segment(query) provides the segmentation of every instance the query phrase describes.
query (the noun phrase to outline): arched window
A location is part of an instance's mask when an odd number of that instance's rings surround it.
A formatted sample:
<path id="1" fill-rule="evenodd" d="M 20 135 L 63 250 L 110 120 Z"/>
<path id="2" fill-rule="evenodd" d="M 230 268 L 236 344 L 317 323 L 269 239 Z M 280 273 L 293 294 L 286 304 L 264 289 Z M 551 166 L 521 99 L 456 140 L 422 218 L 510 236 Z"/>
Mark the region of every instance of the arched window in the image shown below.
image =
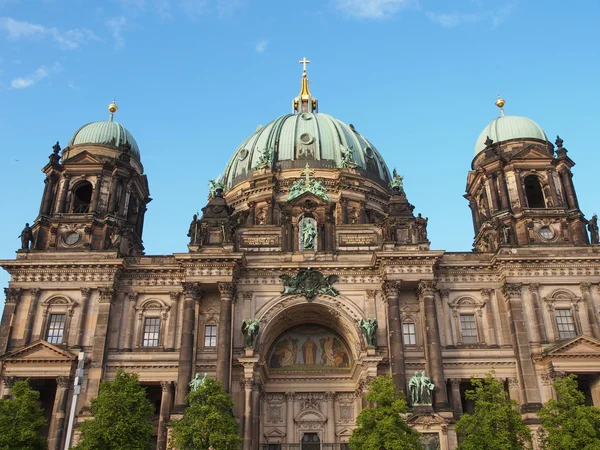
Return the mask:
<path id="1" fill-rule="evenodd" d="M 538 177 L 534 175 L 529 175 L 524 179 L 525 193 L 526 197 L 529 208 L 545 208 L 546 206 L 542 189 L 540 182 Z"/>
<path id="2" fill-rule="evenodd" d="M 72 213 L 88 213 L 92 197 L 93 189 L 91 183 L 85 181 L 77 185 L 73 192 L 73 204 Z"/>

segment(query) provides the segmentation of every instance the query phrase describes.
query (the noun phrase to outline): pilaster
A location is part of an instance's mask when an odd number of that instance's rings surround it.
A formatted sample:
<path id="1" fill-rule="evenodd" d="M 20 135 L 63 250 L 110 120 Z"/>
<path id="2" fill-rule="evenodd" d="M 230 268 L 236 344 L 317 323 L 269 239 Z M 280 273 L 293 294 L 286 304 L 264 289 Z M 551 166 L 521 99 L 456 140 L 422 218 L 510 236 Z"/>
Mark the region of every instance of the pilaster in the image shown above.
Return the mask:
<path id="1" fill-rule="evenodd" d="M 390 348 L 390 354 L 392 377 L 397 390 L 406 394 L 406 379 L 405 374 L 404 351 L 402 339 L 402 327 L 400 315 L 399 300 L 399 295 L 400 281 L 386 281 L 382 283 L 382 288 L 388 308 L 388 324 Z"/>

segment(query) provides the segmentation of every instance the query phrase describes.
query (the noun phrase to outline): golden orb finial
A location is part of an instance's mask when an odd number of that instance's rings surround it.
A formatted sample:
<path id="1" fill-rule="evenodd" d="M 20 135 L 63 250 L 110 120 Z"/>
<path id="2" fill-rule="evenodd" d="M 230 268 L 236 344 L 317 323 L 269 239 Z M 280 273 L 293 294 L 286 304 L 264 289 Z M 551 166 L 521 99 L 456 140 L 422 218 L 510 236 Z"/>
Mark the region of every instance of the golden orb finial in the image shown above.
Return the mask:
<path id="1" fill-rule="evenodd" d="M 500 108 L 501 115 L 504 116 L 504 112 L 503 107 L 505 104 L 506 103 L 505 100 L 500 97 L 500 95 L 498 95 L 495 105 Z"/>
<path id="2" fill-rule="evenodd" d="M 116 104 L 116 99 L 114 99 L 112 103 L 108 106 L 108 110 L 110 111 L 110 115 L 109 119 L 112 123 L 113 119 L 114 113 L 118 111 L 118 108 Z"/>

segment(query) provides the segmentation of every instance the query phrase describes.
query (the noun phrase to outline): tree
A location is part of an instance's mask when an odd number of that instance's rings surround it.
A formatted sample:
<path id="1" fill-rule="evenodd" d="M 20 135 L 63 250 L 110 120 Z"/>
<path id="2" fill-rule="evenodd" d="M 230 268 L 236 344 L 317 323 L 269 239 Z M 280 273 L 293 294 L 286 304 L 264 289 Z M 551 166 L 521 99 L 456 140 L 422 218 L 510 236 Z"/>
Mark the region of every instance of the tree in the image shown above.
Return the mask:
<path id="1" fill-rule="evenodd" d="M 578 389 L 576 376 L 572 374 L 562 379 L 558 379 L 553 383 L 559 400 L 550 399 L 538 413 L 545 432 L 542 441 L 543 448 L 547 450 L 595 450 L 600 448 L 600 409 L 590 406 L 584 406 L 585 397 Z"/>
<path id="2" fill-rule="evenodd" d="M 137 374 L 127 373 L 119 368 L 113 381 L 102 381 L 97 398 L 91 400 L 91 411 L 94 417 L 82 423 L 79 429 L 81 433 L 81 440 L 76 449 L 81 450 L 150 450 L 154 448 L 152 441 L 153 429 L 151 419 L 154 413 L 154 406 L 147 398 L 145 389 L 140 385 Z"/>
<path id="3" fill-rule="evenodd" d="M 233 402 L 229 394 L 222 389 L 221 383 L 209 378 L 205 378 L 196 391 L 191 392 L 187 397 L 188 406 L 184 412 L 183 418 L 173 423 L 170 446 L 178 450 L 238 450 L 242 442 L 239 436 L 239 429 L 238 422 L 232 414 Z"/>
<path id="4" fill-rule="evenodd" d="M 483 380 L 472 378 L 471 383 L 475 389 L 466 391 L 466 398 L 474 401 L 474 414 L 463 414 L 456 424 L 456 431 L 463 436 L 459 441 L 458 450 L 520 450 L 531 443 L 531 433 L 517 410 L 518 404 L 515 400 L 510 400 L 502 382 L 493 378 L 492 374 L 488 374 Z"/>
<path id="5" fill-rule="evenodd" d="M 30 388 L 27 381 L 20 381 L 15 383 L 12 389 L 13 399 L 0 399 L 0 450 L 43 450 L 47 449 L 47 443 L 41 434 L 42 429 L 46 426 L 47 422 L 44 416 L 44 411 L 38 406 L 39 396 L 39 392 Z"/>
<path id="6" fill-rule="evenodd" d="M 402 417 L 408 410 L 403 393 L 398 394 L 390 376 L 376 378 L 371 384 L 369 391 L 366 397 L 367 401 L 372 402 L 376 406 L 364 408 L 357 419 L 357 427 L 354 431 L 349 441 L 350 449 L 355 450 L 419 450 L 423 448 L 419 440 L 420 434 L 411 428 Z"/>

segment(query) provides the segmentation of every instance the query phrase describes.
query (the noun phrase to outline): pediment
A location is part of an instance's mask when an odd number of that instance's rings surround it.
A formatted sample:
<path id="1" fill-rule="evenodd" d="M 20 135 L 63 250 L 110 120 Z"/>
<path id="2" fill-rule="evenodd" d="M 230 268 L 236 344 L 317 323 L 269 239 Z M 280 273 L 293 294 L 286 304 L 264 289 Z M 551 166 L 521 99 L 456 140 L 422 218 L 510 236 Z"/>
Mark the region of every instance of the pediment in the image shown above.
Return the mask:
<path id="1" fill-rule="evenodd" d="M 287 201 L 287 205 L 297 206 L 301 206 L 309 201 L 319 206 L 326 205 L 329 201 L 322 198 L 309 191 L 307 191 L 296 197 L 291 200 Z"/>
<path id="2" fill-rule="evenodd" d="M 319 411 L 314 409 L 308 409 L 303 411 L 296 417 L 295 422 L 325 422 L 326 420 L 325 416 Z"/>
<path id="3" fill-rule="evenodd" d="M 511 160 L 520 159 L 546 159 L 550 160 L 553 159 L 553 156 L 544 151 L 539 149 L 534 146 L 528 146 L 512 156 Z"/>
<path id="4" fill-rule="evenodd" d="M 543 358 L 561 358 L 584 357 L 600 357 L 600 342 L 594 339 L 584 335 L 581 335 L 561 343 L 541 353 Z"/>
<path id="5" fill-rule="evenodd" d="M 94 155 L 85 150 L 70 158 L 63 162 L 63 164 L 70 164 L 75 163 L 80 164 L 84 163 L 91 164 L 101 164 L 104 162 L 98 158 Z"/>
<path id="6" fill-rule="evenodd" d="M 353 429 L 349 428 L 344 428 L 336 433 L 336 435 L 341 437 L 346 436 L 351 436 L 353 432 Z"/>
<path id="7" fill-rule="evenodd" d="M 265 433 L 265 436 L 268 438 L 281 438 L 285 437 L 286 433 L 282 432 L 282 431 L 276 428 L 275 428 Z"/>
<path id="8" fill-rule="evenodd" d="M 43 340 L 39 340 L 27 346 L 8 353 L 0 357 L 5 363 L 12 362 L 18 363 L 37 362 L 67 362 L 69 363 L 76 359 L 75 355 Z"/>

